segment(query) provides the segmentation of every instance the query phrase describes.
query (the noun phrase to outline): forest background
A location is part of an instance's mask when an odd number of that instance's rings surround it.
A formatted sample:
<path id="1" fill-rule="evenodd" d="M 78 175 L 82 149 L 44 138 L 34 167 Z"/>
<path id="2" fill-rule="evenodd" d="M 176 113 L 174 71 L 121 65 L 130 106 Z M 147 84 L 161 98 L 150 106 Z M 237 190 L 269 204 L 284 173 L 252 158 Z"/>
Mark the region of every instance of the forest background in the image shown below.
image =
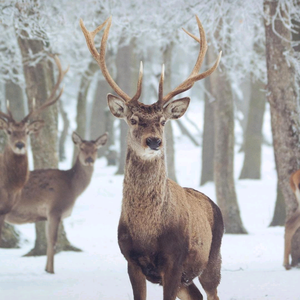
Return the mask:
<path id="1" fill-rule="evenodd" d="M 144 77 L 142 101 L 148 104 L 156 101 L 161 65 L 165 63 L 165 87 L 166 93 L 187 78 L 196 60 L 199 45 L 182 31 L 181 26 L 198 36 L 195 16 L 198 15 L 206 32 L 208 47 L 204 68 L 211 66 L 221 49 L 223 54 L 219 68 L 213 75 L 198 83 L 184 95 L 191 96 L 192 104 L 186 117 L 173 123 L 169 122 L 166 127 L 168 170 L 171 179 L 178 181 L 178 160 L 183 159 L 175 154 L 179 146 L 174 137 L 174 129 L 198 149 L 201 158 L 197 170 L 198 184 L 202 186 L 210 182 L 214 182 L 216 201 L 222 210 L 227 234 L 247 234 L 247 229 L 243 223 L 236 191 L 235 158 L 236 153 L 244 153 L 244 158 L 238 176 L 240 180 L 249 179 L 258 180 L 262 179 L 262 147 L 273 147 L 278 181 L 274 203 L 274 211 L 270 226 L 283 226 L 298 204 L 289 186 L 289 175 L 300 167 L 299 83 L 300 79 L 300 2 L 296 0 L 263 1 L 215 0 L 202 2 L 173 0 L 163 1 L 120 1 L 116 0 L 92 1 L 44 1 L 40 0 L 24 1 L 0 0 L 0 90 L 1 110 L 5 111 L 6 99 L 10 99 L 10 106 L 15 118 L 19 120 L 25 115 L 35 98 L 38 106 L 45 101 L 52 88 L 56 72 L 53 62 L 53 55 L 58 53 L 64 69 L 68 64 L 71 68 L 64 80 L 65 90 L 58 105 L 44 112 L 42 117 L 47 124 L 39 136 L 31 138 L 32 168 L 55 168 L 66 159 L 71 131 L 75 131 L 86 139 L 94 139 L 107 130 L 110 136 L 109 143 L 99 151 L 99 157 L 105 160 L 108 166 L 115 166 L 116 175 L 123 175 L 126 149 L 126 124 L 111 117 L 106 102 L 106 95 L 111 91 L 98 66 L 90 54 L 79 26 L 79 18 L 83 19 L 86 27 L 92 31 L 109 16 L 113 15 L 113 25 L 110 32 L 106 59 L 109 70 L 120 87 L 130 95 L 134 94 L 138 72 L 139 61 L 144 61 Z M 15 227 L 6 224 L 5 235 L 0 245 L 6 249 L 22 246 L 22 237 Z M 36 223 L 36 242 L 27 255 L 44 255 L 46 247 L 44 229 L 45 223 Z M 59 250 L 80 250 L 69 242 L 64 226 L 60 230 Z M 293 239 L 293 261 L 300 261 L 300 229 Z M 0 148 L 5 147 L 5 134 L 0 132 Z M 269 132 L 264 134 L 263 126 L 270 119 Z M 96 36 L 96 45 L 100 45 L 101 33 Z M 68 163 L 74 160 L 77 152 L 74 148 L 73 159 L 67 158 Z"/>

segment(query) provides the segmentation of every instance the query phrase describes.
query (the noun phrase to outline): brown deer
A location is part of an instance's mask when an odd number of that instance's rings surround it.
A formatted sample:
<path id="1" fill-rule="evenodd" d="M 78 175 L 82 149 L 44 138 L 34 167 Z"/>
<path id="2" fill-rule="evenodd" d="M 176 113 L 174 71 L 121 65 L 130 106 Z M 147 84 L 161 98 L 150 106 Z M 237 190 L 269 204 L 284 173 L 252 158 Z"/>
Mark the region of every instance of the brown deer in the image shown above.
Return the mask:
<path id="1" fill-rule="evenodd" d="M 300 226 L 300 170 L 298 170 L 291 174 L 290 179 L 290 185 L 296 197 L 298 204 L 297 210 L 293 212 L 293 213 L 287 220 L 285 224 L 285 234 L 284 239 L 285 237 L 284 256 L 284 262 L 283 264 L 287 271 L 288 270 L 294 265 L 290 265 L 289 258 L 291 251 L 292 238 Z"/>
<path id="2" fill-rule="evenodd" d="M 106 43 L 111 23 L 111 18 L 105 21 L 107 25 L 102 38 L 100 53 L 95 49 L 94 38 L 100 27 L 92 32 L 87 31 L 81 19 L 80 24 L 90 51 L 99 65 L 106 80 L 120 97 L 108 94 L 108 105 L 113 115 L 126 121 L 129 127 L 127 151 L 124 180 L 122 208 L 118 230 L 118 240 L 120 249 L 128 263 L 128 271 L 132 286 L 135 300 L 146 300 L 146 279 L 154 283 L 158 283 L 163 286 L 163 300 L 173 300 L 177 297 L 186 300 L 204 299 L 192 280 L 198 276 L 209 300 L 218 300 L 217 287 L 220 281 L 221 256 L 220 251 L 221 241 L 224 229 L 222 217 L 220 210 L 207 196 L 191 188 L 183 188 L 171 180 L 167 178 L 164 147 L 165 143 L 164 126 L 167 121 L 180 118 L 186 111 L 190 101 L 188 97 L 171 101 L 174 96 L 191 88 L 195 82 L 211 74 L 218 66 L 220 55 L 214 65 L 204 73 L 198 74 L 207 49 L 204 29 L 196 16 L 200 34 L 200 39 L 188 33 L 200 43 L 200 50 L 197 61 L 191 74 L 185 81 L 167 95 L 163 96 L 164 67 L 162 71 L 159 86 L 158 101 L 151 105 L 145 105 L 138 101 L 141 94 L 142 80 L 142 63 L 140 70 L 137 91 L 132 98 L 122 91 L 109 74 L 105 62 L 105 55 Z"/>
<path id="3" fill-rule="evenodd" d="M 18 202 L 6 216 L 5 221 L 12 224 L 34 223 L 40 221 L 47 220 L 47 262 L 45 270 L 49 273 L 54 273 L 54 261 L 55 247 L 57 239 L 58 229 L 61 220 L 70 216 L 76 200 L 81 193 L 85 190 L 90 183 L 94 168 L 94 163 L 97 157 L 97 150 L 107 142 L 107 132 L 93 141 L 88 141 L 82 140 L 80 136 L 74 132 L 72 136 L 73 142 L 79 149 L 79 153 L 76 161 L 73 167 L 69 170 L 49 169 L 43 169 L 35 170 L 30 172 L 29 178 L 22 191 Z"/>
<path id="4" fill-rule="evenodd" d="M 34 100 L 33 102 L 33 109 L 18 123 L 14 118 L 7 104 L 7 113 L 0 112 L 0 128 L 6 133 L 8 140 L 3 154 L 0 154 L 0 242 L 1 240 L 1 232 L 5 216 L 12 208 L 15 205 L 18 198 L 17 196 L 21 191 L 27 180 L 29 175 L 27 149 L 27 139 L 29 135 L 33 133 L 37 134 L 44 125 L 44 121 L 38 120 L 30 122 L 30 119 L 37 116 L 46 108 L 54 104 L 61 96 L 63 92 L 63 87 L 57 96 L 56 95 L 58 89 L 64 77 L 68 70 L 63 71 L 59 60 L 57 56 L 55 56 L 55 61 L 59 71 L 58 79 L 50 95 L 44 104 L 36 110 Z"/>

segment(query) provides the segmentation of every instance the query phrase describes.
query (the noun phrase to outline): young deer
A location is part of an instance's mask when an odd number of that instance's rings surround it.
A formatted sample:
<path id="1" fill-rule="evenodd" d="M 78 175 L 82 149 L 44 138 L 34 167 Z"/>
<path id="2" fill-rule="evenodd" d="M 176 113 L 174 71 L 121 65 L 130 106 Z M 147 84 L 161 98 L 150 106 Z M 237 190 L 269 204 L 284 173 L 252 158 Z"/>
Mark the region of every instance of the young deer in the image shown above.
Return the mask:
<path id="1" fill-rule="evenodd" d="M 76 200 L 81 193 L 85 190 L 90 183 L 94 168 L 94 163 L 97 157 L 97 150 L 107 142 L 107 134 L 105 133 L 94 141 L 85 141 L 81 139 L 79 135 L 74 132 L 72 136 L 73 142 L 79 149 L 79 153 L 76 161 L 73 167 L 69 170 L 47 169 L 34 170 L 30 173 L 29 178 L 21 193 L 19 201 L 5 217 L 5 221 L 12 224 L 16 224 L 33 223 L 44 220 L 48 220 L 47 229 L 47 258 L 46 271 L 49 273 L 54 273 L 54 261 L 55 247 L 57 239 L 58 228 L 61 220 L 70 216 Z"/>
<path id="2" fill-rule="evenodd" d="M 300 226 L 300 170 L 295 171 L 290 177 L 290 185 L 296 197 L 298 204 L 298 206 L 296 210 L 289 218 L 286 222 L 285 225 L 285 236 L 284 257 L 284 266 L 288 271 L 294 265 L 290 265 L 289 261 L 289 257 L 291 253 L 291 245 L 293 236 Z"/>
<path id="3" fill-rule="evenodd" d="M 132 286 L 135 300 L 146 300 L 146 279 L 154 283 L 160 283 L 163 287 L 163 300 L 173 300 L 177 297 L 186 300 L 203 299 L 202 295 L 193 282 L 194 278 L 198 276 L 209 300 L 218 300 L 217 287 L 220 281 L 220 270 L 221 262 L 220 249 L 222 236 L 224 230 L 222 216 L 218 207 L 205 195 L 190 188 L 183 188 L 171 180 L 167 178 L 164 144 L 164 125 L 169 120 L 180 118 L 186 111 L 190 101 L 187 97 L 173 101 L 169 101 L 175 96 L 191 88 L 196 81 L 204 78 L 212 73 L 218 66 L 220 55 L 214 66 L 204 73 L 198 74 L 207 49 L 204 30 L 198 18 L 197 21 L 201 39 L 189 34 L 201 44 L 197 61 L 191 74 L 186 80 L 171 92 L 163 96 L 164 69 L 162 73 L 159 85 L 158 101 L 151 105 L 145 105 L 138 101 L 141 94 L 142 80 L 142 63 L 140 70 L 137 91 L 132 99 L 118 87 L 108 72 L 105 62 L 105 50 L 111 21 L 109 17 L 101 44 L 100 53 L 95 49 L 94 38 L 101 26 L 92 32 L 87 31 L 81 19 L 80 25 L 86 39 L 88 47 L 99 65 L 105 78 L 119 97 L 108 94 L 108 105 L 113 115 L 126 121 L 129 128 L 126 163 L 123 190 L 122 208 L 118 230 L 118 238 L 119 246 L 128 263 L 128 271 Z"/>
<path id="4" fill-rule="evenodd" d="M 58 79 L 48 99 L 42 106 L 37 109 L 34 107 L 22 121 L 18 122 L 14 119 L 8 105 L 7 108 L 7 114 L 0 111 L 0 129 L 4 130 L 8 139 L 6 147 L 3 154 L 0 154 L 0 242 L 1 240 L 1 232 L 5 216 L 12 208 L 16 203 L 18 197 L 17 197 L 27 180 L 29 175 L 27 151 L 27 139 L 29 135 L 33 133 L 37 134 L 44 125 L 44 121 L 38 120 L 30 122 L 30 119 L 37 116 L 46 108 L 58 101 L 63 91 L 63 87 L 57 96 L 56 95 L 59 86 L 68 70 L 63 71 L 58 57 L 55 56 L 55 61 L 59 71 Z"/>

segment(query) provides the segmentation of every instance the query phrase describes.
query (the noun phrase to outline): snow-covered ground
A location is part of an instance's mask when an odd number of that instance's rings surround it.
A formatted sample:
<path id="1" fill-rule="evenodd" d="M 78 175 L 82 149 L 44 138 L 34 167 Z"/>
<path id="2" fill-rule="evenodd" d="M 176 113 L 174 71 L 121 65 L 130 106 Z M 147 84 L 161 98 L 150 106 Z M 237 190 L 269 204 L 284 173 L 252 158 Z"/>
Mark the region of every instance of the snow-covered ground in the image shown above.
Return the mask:
<path id="1" fill-rule="evenodd" d="M 0 249 L 0 300 L 7 300 L 51 300 L 106 300 L 133 299 L 131 287 L 127 274 L 125 260 L 120 253 L 117 242 L 117 227 L 121 204 L 122 184 L 123 176 L 115 176 L 116 167 L 106 167 L 104 158 L 96 162 L 95 172 L 90 186 L 78 200 L 71 217 L 64 221 L 69 240 L 75 245 L 83 249 L 83 253 L 63 252 L 55 256 L 55 276 L 44 272 L 46 257 L 21 257 L 32 248 L 35 238 L 33 224 L 18 226 L 27 242 L 22 244 L 21 249 L 13 250 Z M 222 268 L 222 279 L 219 289 L 220 300 L 250 300 L 271 299 L 275 300 L 299 299 L 300 270 L 296 269 L 287 272 L 282 266 L 283 254 L 283 228 L 268 228 L 272 217 L 276 195 L 276 179 L 272 148 L 263 146 L 263 159 L 262 180 L 257 181 L 251 180 L 236 181 L 236 187 L 243 223 L 249 233 L 248 235 L 224 235 L 222 250 L 223 261 Z M 180 137 L 175 127 L 176 143 L 176 165 L 179 183 L 202 191 L 215 200 L 214 185 L 211 183 L 199 188 L 200 148 L 195 147 L 184 137 Z M 162 299 L 162 288 L 152 284 L 148 284 L 148 299 Z M 236 157 L 236 178 L 240 171 L 243 155 L 239 153 Z"/>

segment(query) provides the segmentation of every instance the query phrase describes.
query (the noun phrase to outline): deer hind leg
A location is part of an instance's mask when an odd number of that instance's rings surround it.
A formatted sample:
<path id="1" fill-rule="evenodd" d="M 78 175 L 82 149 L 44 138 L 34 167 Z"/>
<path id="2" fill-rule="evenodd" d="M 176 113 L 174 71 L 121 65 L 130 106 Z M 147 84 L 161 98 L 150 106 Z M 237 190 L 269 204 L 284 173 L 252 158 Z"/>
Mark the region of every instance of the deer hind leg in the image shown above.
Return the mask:
<path id="1" fill-rule="evenodd" d="M 49 273 L 54 274 L 54 258 L 56 245 L 58 233 L 58 230 L 61 219 L 61 217 L 59 216 L 50 215 L 48 219 L 47 230 L 47 262 L 46 266 L 45 271 Z"/>
<path id="2" fill-rule="evenodd" d="M 179 291 L 177 295 L 177 297 L 181 300 L 203 300 L 203 296 L 199 290 L 194 283 L 192 283 L 188 286 L 182 286 Z"/>
<path id="3" fill-rule="evenodd" d="M 297 210 L 286 223 L 285 226 L 285 233 L 284 238 L 285 240 L 284 245 L 285 243 L 284 250 L 284 262 L 283 264 L 286 269 L 287 270 L 291 269 L 291 266 L 289 262 L 289 256 L 291 252 L 291 247 L 292 239 L 295 233 L 300 226 L 300 212 L 298 211 Z"/>
<path id="4" fill-rule="evenodd" d="M 207 300 L 219 300 L 219 298 L 217 294 L 217 288 L 220 282 L 221 276 L 220 269 L 221 271 L 221 256 L 219 252 L 218 255 L 214 255 L 212 260 L 211 256 L 210 259 L 205 269 L 201 275 L 199 276 L 199 280 L 201 284 L 207 295 Z"/>
<path id="5" fill-rule="evenodd" d="M 144 275 L 142 272 L 140 267 L 135 264 L 131 262 L 128 262 L 128 272 L 130 279 L 133 291 L 134 296 L 134 300 L 146 300 L 146 280 Z"/>

